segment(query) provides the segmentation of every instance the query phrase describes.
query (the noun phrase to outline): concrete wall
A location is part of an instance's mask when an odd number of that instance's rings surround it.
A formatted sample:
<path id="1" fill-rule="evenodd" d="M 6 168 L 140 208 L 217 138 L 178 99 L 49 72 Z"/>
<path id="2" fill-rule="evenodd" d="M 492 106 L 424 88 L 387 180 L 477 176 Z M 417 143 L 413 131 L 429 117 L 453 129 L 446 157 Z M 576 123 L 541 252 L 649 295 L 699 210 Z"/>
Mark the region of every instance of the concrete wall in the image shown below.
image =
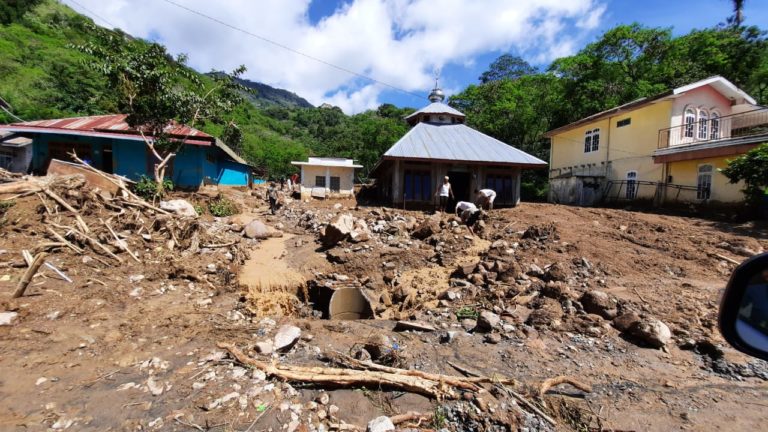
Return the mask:
<path id="1" fill-rule="evenodd" d="M 325 185 L 326 197 L 331 198 L 335 196 L 346 197 L 354 195 L 354 168 L 350 167 L 332 167 L 309 165 L 301 165 L 301 195 L 303 199 L 309 198 L 315 185 L 316 176 L 320 176 L 325 178 Z M 340 190 L 337 192 L 330 189 L 331 184 L 330 177 L 339 177 L 340 183 Z"/>
<path id="2" fill-rule="evenodd" d="M 697 186 L 698 167 L 703 164 L 709 164 L 713 165 L 711 196 L 709 201 L 731 203 L 744 201 L 744 196 L 741 191 L 744 187 L 743 181 L 737 184 L 729 183 L 727 177 L 720 173 L 718 169 L 725 168 L 728 164 L 727 160 L 736 156 L 729 156 L 687 161 L 671 162 L 668 164 L 669 173 L 673 178 L 673 183 L 682 185 Z M 696 201 L 696 195 L 694 190 L 689 192 L 682 192 L 680 198 L 684 201 Z M 667 194 L 666 201 L 673 201 L 675 197 L 671 194 L 675 193 L 670 190 Z"/>
<path id="3" fill-rule="evenodd" d="M 594 166 L 596 170 L 602 168 L 607 158 L 607 150 L 608 138 L 607 136 L 609 121 L 606 119 L 587 124 L 571 130 L 563 132 L 551 138 L 552 148 L 550 170 L 567 169 L 574 167 L 580 168 L 581 165 L 587 165 Z M 586 131 L 591 131 L 598 128 L 600 129 L 600 142 L 598 151 L 585 153 L 584 150 L 584 141 Z"/>
<path id="4" fill-rule="evenodd" d="M 707 85 L 687 92 L 679 97 L 673 100 L 672 114 L 669 126 L 673 127 L 683 125 L 683 120 L 684 112 L 687 107 L 691 107 L 696 110 L 704 108 L 709 112 L 717 111 L 721 117 L 729 115 L 732 113 L 730 100 L 726 98 L 712 87 Z"/>

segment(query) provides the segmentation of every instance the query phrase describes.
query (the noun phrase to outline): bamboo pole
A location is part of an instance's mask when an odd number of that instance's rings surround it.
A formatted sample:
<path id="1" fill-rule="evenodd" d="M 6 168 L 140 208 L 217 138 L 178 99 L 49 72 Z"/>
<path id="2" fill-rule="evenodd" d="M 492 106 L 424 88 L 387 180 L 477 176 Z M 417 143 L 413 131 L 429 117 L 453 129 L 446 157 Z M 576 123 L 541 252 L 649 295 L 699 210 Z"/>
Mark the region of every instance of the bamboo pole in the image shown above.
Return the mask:
<path id="1" fill-rule="evenodd" d="M 48 254 L 46 252 L 42 252 L 37 254 L 33 261 L 31 265 L 25 273 L 17 286 L 15 291 L 12 296 L 12 298 L 18 298 L 23 296 L 28 286 L 44 261 Z"/>

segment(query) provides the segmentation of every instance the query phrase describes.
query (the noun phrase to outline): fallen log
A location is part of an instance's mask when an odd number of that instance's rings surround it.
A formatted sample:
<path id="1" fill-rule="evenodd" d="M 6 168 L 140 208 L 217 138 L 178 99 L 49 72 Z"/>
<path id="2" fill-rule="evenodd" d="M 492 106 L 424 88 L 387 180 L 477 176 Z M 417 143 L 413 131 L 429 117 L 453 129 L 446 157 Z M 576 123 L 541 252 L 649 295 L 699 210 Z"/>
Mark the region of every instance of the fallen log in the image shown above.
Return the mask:
<path id="1" fill-rule="evenodd" d="M 268 375 L 285 380 L 308 383 L 328 384 L 338 386 L 359 386 L 363 385 L 380 387 L 385 386 L 433 397 L 439 400 L 446 398 L 455 399 L 459 396 L 446 381 L 437 381 L 417 376 L 407 375 L 405 370 L 397 369 L 398 373 L 378 371 L 348 369 L 321 367 L 312 367 L 285 365 L 279 365 L 258 361 L 246 355 L 232 344 L 220 342 L 217 347 L 227 350 L 241 364 L 259 369 Z M 448 377 L 451 382 L 461 381 L 461 377 Z M 467 388 L 474 385 L 470 382 L 466 381 L 462 388 Z"/>
<path id="2" fill-rule="evenodd" d="M 24 295 L 25 292 L 32 279 L 37 272 L 47 256 L 47 252 L 41 252 L 36 256 L 28 269 L 23 276 L 18 285 L 14 293 L 13 292 L 12 298 L 18 298 Z"/>

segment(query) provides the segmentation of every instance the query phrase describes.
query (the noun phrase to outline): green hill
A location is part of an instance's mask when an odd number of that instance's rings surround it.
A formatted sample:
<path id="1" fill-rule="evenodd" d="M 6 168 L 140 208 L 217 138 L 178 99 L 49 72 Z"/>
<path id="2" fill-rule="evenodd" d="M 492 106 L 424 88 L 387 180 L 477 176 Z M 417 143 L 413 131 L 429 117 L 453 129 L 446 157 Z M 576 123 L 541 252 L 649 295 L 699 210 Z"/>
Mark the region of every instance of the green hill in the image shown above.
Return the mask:
<path id="1" fill-rule="evenodd" d="M 94 42 L 100 32 L 112 32 L 128 40 L 136 40 L 120 31 L 104 29 L 95 25 L 93 21 L 55 0 L 16 0 L 12 6 L 4 2 L 0 6 L 0 97 L 16 116 L 28 120 L 112 113 L 116 112 L 117 102 L 104 77 L 87 66 L 94 59 L 71 46 Z M 304 99 L 286 90 L 273 88 L 264 84 L 244 80 L 240 83 L 254 90 L 231 115 L 231 121 L 238 125 L 243 137 L 242 145 L 237 149 L 243 157 L 274 176 L 284 175 L 293 169 L 289 161 L 305 159 L 309 155 L 355 157 L 366 166 L 363 175 L 372 167 L 379 155 L 408 130 L 402 116 L 410 112 L 386 105 L 377 110 L 348 117 L 339 110 L 315 108 Z M 220 137 L 224 127 L 216 125 L 205 125 L 200 128 Z M 0 110 L 0 124 L 17 121 L 11 116 Z"/>

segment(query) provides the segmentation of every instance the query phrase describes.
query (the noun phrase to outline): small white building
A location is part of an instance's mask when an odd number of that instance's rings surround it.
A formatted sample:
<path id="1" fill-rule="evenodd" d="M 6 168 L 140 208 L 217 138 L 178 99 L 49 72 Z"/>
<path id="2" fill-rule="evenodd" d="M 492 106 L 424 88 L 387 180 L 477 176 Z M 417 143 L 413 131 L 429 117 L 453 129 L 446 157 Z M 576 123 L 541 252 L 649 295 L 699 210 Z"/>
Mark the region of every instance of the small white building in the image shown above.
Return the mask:
<path id="1" fill-rule="evenodd" d="M 307 162 L 291 162 L 291 164 L 301 167 L 300 190 L 302 199 L 313 197 L 319 198 L 350 197 L 354 195 L 354 175 L 355 169 L 362 168 L 362 165 L 356 165 L 352 159 L 323 157 L 309 157 Z"/>

